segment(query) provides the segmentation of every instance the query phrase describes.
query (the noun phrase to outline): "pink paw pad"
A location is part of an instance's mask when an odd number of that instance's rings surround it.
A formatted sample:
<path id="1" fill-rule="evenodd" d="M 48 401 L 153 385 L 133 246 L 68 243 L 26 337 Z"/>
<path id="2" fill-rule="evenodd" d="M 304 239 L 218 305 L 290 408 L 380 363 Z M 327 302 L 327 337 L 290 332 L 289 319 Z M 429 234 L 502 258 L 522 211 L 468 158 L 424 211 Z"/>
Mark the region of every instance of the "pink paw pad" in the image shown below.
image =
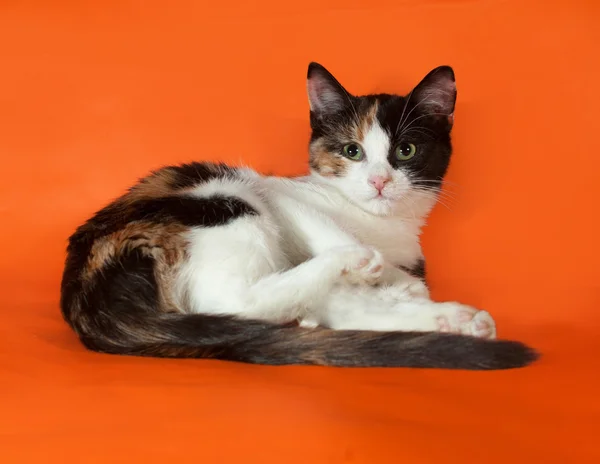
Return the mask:
<path id="1" fill-rule="evenodd" d="M 443 316 L 439 316 L 435 318 L 438 325 L 438 330 L 441 332 L 451 332 L 451 327 L 447 317 Z"/>
<path id="2" fill-rule="evenodd" d="M 486 337 L 486 338 L 492 335 L 493 333 L 492 327 L 490 325 L 487 321 L 477 321 L 475 325 L 476 332 L 479 337 Z"/>
<path id="3" fill-rule="evenodd" d="M 458 319 L 459 321 L 464 323 L 472 320 L 474 316 L 474 314 L 468 311 L 464 310 L 460 311 L 459 310 Z"/>
<path id="4" fill-rule="evenodd" d="M 383 266 L 382 265 L 378 265 L 374 267 L 371 271 L 371 272 L 375 273 L 381 271 Z"/>
<path id="5" fill-rule="evenodd" d="M 356 269 L 359 269 L 365 267 L 370 261 L 370 259 L 366 258 L 364 258 L 357 264 Z"/>

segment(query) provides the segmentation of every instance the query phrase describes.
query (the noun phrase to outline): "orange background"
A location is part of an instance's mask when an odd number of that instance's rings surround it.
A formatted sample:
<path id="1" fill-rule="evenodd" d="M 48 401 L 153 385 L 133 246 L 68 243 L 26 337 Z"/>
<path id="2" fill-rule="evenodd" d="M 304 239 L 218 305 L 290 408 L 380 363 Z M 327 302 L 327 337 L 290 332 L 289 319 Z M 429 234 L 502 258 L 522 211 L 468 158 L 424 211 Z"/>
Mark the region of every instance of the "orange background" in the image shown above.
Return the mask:
<path id="1" fill-rule="evenodd" d="M 0 226 L 0 459 L 3 463 L 240 462 L 281 463 L 600 462 L 596 438 L 600 424 L 598 389 L 600 304 L 598 203 L 600 190 L 599 82 L 600 9 L 598 1 L 336 0 L 229 2 L 23 1 L 0 1 L 0 151 L 1 155 Z M 461 300 L 488 309 L 497 317 L 501 336 L 525 340 L 542 350 L 545 358 L 529 369 L 486 373 L 247 366 L 210 361 L 119 358 L 86 352 L 60 318 L 57 301 L 66 238 L 81 221 L 148 171 L 167 163 L 205 159 L 244 162 L 262 171 L 299 175 L 307 169 L 308 106 L 304 88 L 308 61 L 324 63 L 352 92 L 406 92 L 435 65 L 450 64 L 456 71 L 459 93 L 454 134 L 455 154 L 449 177 L 450 208 L 437 207 L 423 238 L 435 298 Z"/>

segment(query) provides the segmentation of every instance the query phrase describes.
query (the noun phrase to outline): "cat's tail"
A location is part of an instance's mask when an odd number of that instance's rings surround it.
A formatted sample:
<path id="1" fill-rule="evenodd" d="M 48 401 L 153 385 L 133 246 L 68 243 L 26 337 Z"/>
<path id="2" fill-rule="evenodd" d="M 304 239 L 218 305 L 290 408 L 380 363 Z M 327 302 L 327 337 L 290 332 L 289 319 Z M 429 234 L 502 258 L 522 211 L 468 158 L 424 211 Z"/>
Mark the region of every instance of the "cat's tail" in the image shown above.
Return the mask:
<path id="1" fill-rule="evenodd" d="M 537 359 L 538 355 L 534 350 L 519 342 L 500 340 L 488 340 L 455 334 L 410 332 L 339 331 L 322 328 L 308 329 L 290 325 L 279 325 L 224 316 L 193 314 L 162 314 L 137 323 L 131 320 L 113 325 L 110 337 L 87 337 L 80 333 L 83 343 L 92 350 L 116 354 L 176 358 L 209 358 L 258 364 L 277 365 L 293 364 L 356 367 L 412 367 L 481 370 L 517 368 L 525 366 Z"/>

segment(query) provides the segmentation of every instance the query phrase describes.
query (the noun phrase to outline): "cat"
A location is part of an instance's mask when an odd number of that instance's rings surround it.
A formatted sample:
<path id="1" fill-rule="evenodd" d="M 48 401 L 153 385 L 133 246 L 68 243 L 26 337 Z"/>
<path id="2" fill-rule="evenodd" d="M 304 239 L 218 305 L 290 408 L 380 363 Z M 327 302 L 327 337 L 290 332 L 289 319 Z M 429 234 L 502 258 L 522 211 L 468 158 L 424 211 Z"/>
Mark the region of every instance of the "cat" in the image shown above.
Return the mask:
<path id="1" fill-rule="evenodd" d="M 88 220 L 70 237 L 61 288 L 61 311 L 86 348 L 99 352 L 141 356 L 207 358 L 273 365 L 306 364 L 339 366 L 430 367 L 477 370 L 522 367 L 536 360 L 537 352 L 520 342 L 497 340 L 495 322 L 488 313 L 458 303 L 431 301 L 425 279 L 425 262 L 419 242 L 420 229 L 437 200 L 452 155 L 451 139 L 456 91 L 454 72 L 448 65 L 433 69 L 407 96 L 385 94 L 353 96 L 320 63 L 309 64 L 307 82 L 312 132 L 309 147 L 310 175 L 295 178 L 267 177 L 247 168 L 204 162 L 165 167 L 150 174 Z"/>

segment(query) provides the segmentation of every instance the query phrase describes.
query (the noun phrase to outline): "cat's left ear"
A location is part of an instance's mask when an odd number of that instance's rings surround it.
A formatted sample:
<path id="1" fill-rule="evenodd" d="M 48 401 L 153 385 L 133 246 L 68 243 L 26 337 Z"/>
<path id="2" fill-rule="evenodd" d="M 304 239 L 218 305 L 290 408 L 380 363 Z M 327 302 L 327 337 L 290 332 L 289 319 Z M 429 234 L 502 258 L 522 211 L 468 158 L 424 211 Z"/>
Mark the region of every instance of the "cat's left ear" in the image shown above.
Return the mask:
<path id="1" fill-rule="evenodd" d="M 452 68 L 448 66 L 441 66 L 432 70 L 415 88 L 412 93 L 411 104 L 418 105 L 418 109 L 440 117 L 447 117 L 449 125 L 452 125 L 456 98 L 457 94 L 455 80 L 455 76 Z"/>
<path id="2" fill-rule="evenodd" d="M 311 112 L 320 117 L 337 113 L 345 109 L 352 97 L 327 69 L 318 63 L 313 62 L 308 66 L 307 81 L 307 90 Z"/>

